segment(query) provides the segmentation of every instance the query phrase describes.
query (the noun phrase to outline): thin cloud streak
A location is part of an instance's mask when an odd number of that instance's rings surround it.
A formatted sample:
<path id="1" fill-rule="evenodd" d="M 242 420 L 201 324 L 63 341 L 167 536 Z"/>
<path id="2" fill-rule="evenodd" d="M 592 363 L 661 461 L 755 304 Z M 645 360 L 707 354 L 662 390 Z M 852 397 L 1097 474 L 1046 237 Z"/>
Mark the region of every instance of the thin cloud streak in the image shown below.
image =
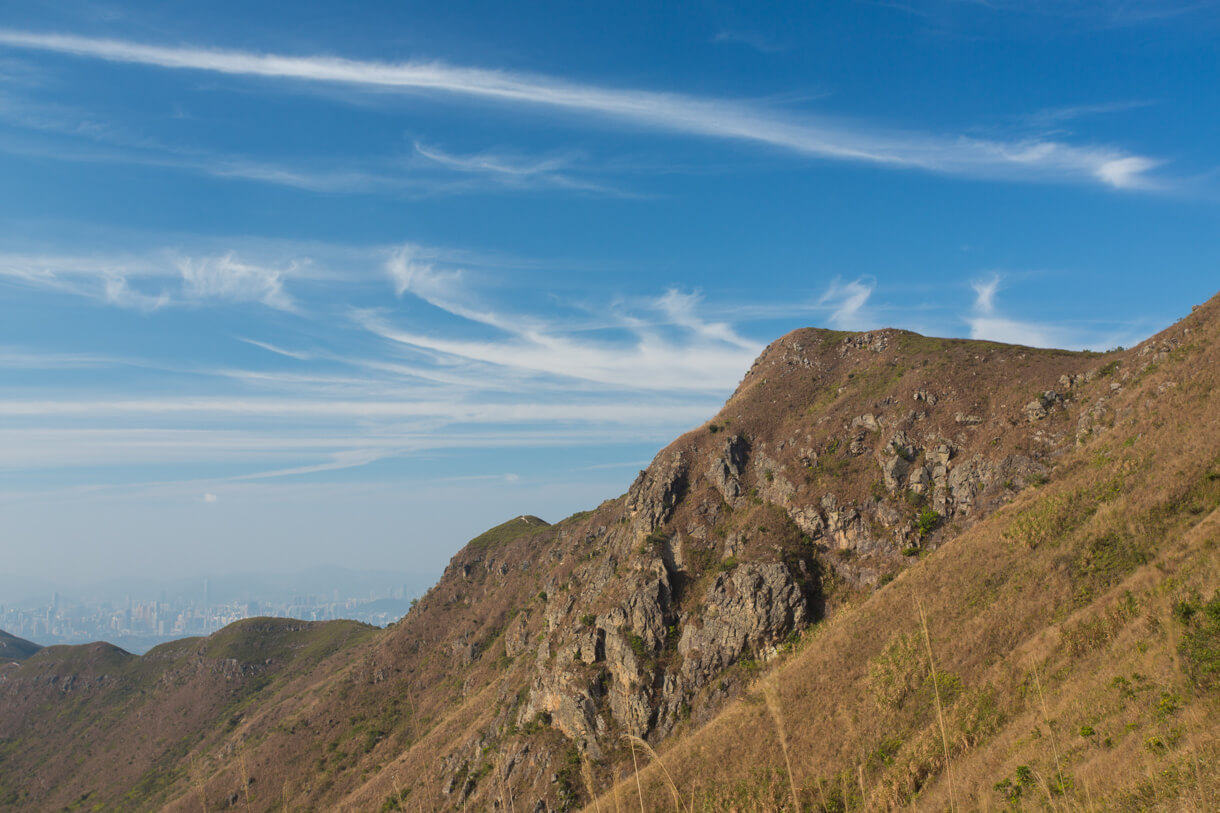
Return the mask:
<path id="1" fill-rule="evenodd" d="M 523 104 L 611 118 L 665 131 L 763 144 L 813 157 L 933 171 L 961 176 L 1021 180 L 1097 182 L 1116 188 L 1141 188 L 1152 184 L 1147 175 L 1160 162 L 1108 146 L 1079 146 L 1047 140 L 1001 141 L 918 133 L 886 132 L 860 124 L 835 123 L 810 117 L 786 116 L 750 103 L 681 94 L 586 85 L 540 75 L 453 66 L 438 62 L 385 63 L 332 57 L 297 57 L 216 49 L 156 46 L 125 41 L 0 29 L 0 44 L 124 63 L 256 77 L 451 94 L 511 104 Z"/>
<path id="2" fill-rule="evenodd" d="M 47 255 L 0 254 L 0 278 L 26 286 L 59 291 L 98 300 L 123 308 L 151 312 L 172 305 L 187 305 L 218 301 L 235 303 L 256 302 L 278 310 L 297 313 L 301 310 L 285 289 L 286 279 L 300 275 L 303 263 L 294 260 L 283 268 L 241 260 L 233 250 L 220 255 L 121 257 L 100 258 Z M 133 287 L 132 280 L 160 280 L 164 282 L 175 279 L 180 283 L 176 292 L 163 287 L 154 293 Z"/>
<path id="3" fill-rule="evenodd" d="M 386 272 L 398 297 L 408 293 L 458 318 L 503 332 L 508 338 L 494 341 L 449 339 L 417 330 L 411 331 L 395 327 L 379 312 L 364 310 L 352 315 L 369 332 L 397 344 L 495 368 L 571 380 L 576 379 L 621 389 L 708 392 L 730 390 L 763 346 L 740 336 L 725 322 L 708 323 L 696 314 L 699 296 L 671 290 L 649 304 L 670 325 L 679 327 L 688 335 L 678 342 L 658 335 L 644 319 L 620 316 L 615 326 L 635 334 L 632 343 L 599 344 L 566 335 L 545 320 L 472 306 L 461 270 L 441 270 L 420 258 L 420 249 L 408 243 L 393 251 L 386 264 Z"/>
<path id="4" fill-rule="evenodd" d="M 519 427 L 494 431 L 481 430 L 464 432 L 423 427 L 394 431 L 386 427 L 366 434 L 270 434 L 247 429 L 81 429 L 55 428 L 24 430 L 0 430 L 3 452 L 0 456 L 0 473 L 69 468 L 77 474 L 114 465 L 142 467 L 191 464 L 221 464 L 237 468 L 239 473 L 227 476 L 185 479 L 181 482 L 207 483 L 262 477 L 267 473 L 323 466 L 338 469 L 424 452 L 482 449 L 540 448 L 662 442 L 690 424 L 677 422 L 633 425 L 569 425 L 539 429 Z"/>
<path id="5" fill-rule="evenodd" d="M 993 273 L 986 278 L 970 283 L 976 295 L 971 312 L 963 318 L 969 327 L 970 338 L 1032 347 L 1077 350 L 1106 350 L 1119 344 L 1139 341 L 1140 337 L 1133 336 L 1130 332 L 1101 334 L 1095 331 L 1084 331 L 1069 325 L 1035 322 L 1008 317 L 999 312 L 997 299 L 1005 277 L 999 273 Z"/>
<path id="6" fill-rule="evenodd" d="M 823 296 L 818 301 L 819 306 L 832 308 L 828 321 L 831 327 L 842 330 L 860 330 L 876 327 L 865 307 L 875 288 L 875 280 L 863 278 L 844 284 L 837 276 L 831 283 Z"/>
<path id="7" fill-rule="evenodd" d="M 285 418 L 444 418 L 453 423 L 508 423 L 553 421 L 627 423 L 703 419 L 707 414 L 707 405 L 675 404 L 640 404 L 631 402 L 511 403 L 471 404 L 452 401 L 318 401 L 275 398 L 152 398 L 146 399 L 54 400 L 0 400 L 0 415 L 10 417 L 114 416 L 204 414 L 231 416 Z"/>

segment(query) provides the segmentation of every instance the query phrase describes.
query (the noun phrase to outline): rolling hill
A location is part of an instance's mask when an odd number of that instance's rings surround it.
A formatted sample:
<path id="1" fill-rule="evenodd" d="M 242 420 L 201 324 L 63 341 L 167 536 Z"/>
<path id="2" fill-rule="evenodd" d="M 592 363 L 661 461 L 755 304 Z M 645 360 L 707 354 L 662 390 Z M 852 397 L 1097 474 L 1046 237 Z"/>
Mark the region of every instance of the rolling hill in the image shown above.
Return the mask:
<path id="1" fill-rule="evenodd" d="M 0 663 L 21 661 L 26 659 L 41 649 L 39 645 L 0 630 Z"/>

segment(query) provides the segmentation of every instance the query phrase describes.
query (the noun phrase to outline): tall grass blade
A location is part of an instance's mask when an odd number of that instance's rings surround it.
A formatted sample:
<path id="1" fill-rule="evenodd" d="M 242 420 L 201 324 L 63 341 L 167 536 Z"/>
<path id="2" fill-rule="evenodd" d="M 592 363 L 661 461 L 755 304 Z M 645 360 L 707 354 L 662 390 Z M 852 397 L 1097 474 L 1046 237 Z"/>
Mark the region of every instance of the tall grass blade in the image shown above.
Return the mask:
<path id="1" fill-rule="evenodd" d="M 762 690 L 767 707 L 773 720 L 784 757 L 788 776 L 789 786 L 794 811 L 800 813 L 801 807 L 793 773 L 792 765 L 790 759 L 782 713 L 778 700 L 771 686 L 765 684 Z"/>
<path id="2" fill-rule="evenodd" d="M 939 688 L 939 684 L 934 664 L 934 659 L 929 630 L 924 609 L 921 601 L 917 601 L 918 610 L 929 660 L 929 666 L 933 682 L 939 728 L 940 728 L 949 792 L 951 813 L 956 813 L 956 804 L 952 770 L 950 758 L 946 726 L 944 720 L 943 708 Z"/>

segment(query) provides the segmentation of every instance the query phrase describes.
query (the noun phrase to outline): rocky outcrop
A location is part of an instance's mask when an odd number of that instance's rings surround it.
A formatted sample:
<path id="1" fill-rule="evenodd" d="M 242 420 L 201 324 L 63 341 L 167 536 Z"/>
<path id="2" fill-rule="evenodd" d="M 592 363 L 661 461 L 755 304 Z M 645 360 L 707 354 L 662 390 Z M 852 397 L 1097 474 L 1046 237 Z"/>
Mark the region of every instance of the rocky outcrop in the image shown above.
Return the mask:
<path id="1" fill-rule="evenodd" d="M 646 533 L 667 521 L 687 488 L 687 467 L 681 451 L 671 455 L 659 456 L 649 468 L 641 472 L 626 495 L 625 507 L 633 522 Z"/>
<path id="2" fill-rule="evenodd" d="M 724 500 L 730 506 L 735 505 L 744 492 L 741 480 L 746 465 L 748 454 L 748 445 L 744 438 L 739 435 L 734 435 L 726 439 L 721 455 L 714 459 L 708 473 L 709 478 Z"/>
<path id="3" fill-rule="evenodd" d="M 779 563 L 757 564 L 739 565 L 730 572 L 718 575 L 701 603 L 701 616 L 685 626 L 677 647 L 678 654 L 682 657 L 681 678 L 690 687 L 706 685 L 714 675 L 746 654 L 763 654 L 790 632 L 802 628 L 808 619 L 807 603 L 800 587 L 786 567 Z"/>
<path id="4" fill-rule="evenodd" d="M 1055 369 L 1028 402 L 1029 383 L 1014 382 L 1002 365 L 1027 360 L 1018 347 L 995 359 L 979 348 L 960 358 L 949 376 L 932 377 L 903 356 L 905 336 L 894 330 L 827 339 L 817 336 L 781 340 L 768 348 L 719 417 L 663 450 L 623 496 L 554 547 L 546 556 L 543 604 L 509 618 L 502 633 L 507 657 L 525 656 L 533 666 L 528 696 L 513 712 L 518 727 L 543 718 L 577 748 L 596 757 L 610 754 L 624 733 L 658 741 L 685 718 L 706 719 L 713 705 L 741 690 L 752 671 L 734 668 L 735 663 L 770 659 L 790 635 L 819 620 L 827 601 L 820 588 L 823 573 L 852 590 L 871 590 L 914 560 L 910 553 L 938 546 L 945 534 L 974 521 L 1044 474 L 1055 455 L 1073 440 L 1065 415 L 1087 432 L 1112 393 L 1098 392 L 1091 408 L 1080 407 L 1090 386 L 1088 373 Z M 503 568 L 491 551 L 477 569 L 495 575 Z M 468 652 L 463 639 L 452 650 L 461 658 Z"/>

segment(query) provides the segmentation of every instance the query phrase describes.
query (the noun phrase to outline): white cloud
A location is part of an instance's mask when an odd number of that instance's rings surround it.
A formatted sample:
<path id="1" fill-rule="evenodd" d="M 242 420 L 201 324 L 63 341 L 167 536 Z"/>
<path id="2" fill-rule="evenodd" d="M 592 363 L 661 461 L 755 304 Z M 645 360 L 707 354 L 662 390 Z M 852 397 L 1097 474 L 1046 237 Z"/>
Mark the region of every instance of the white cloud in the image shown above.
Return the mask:
<path id="1" fill-rule="evenodd" d="M 407 243 L 392 250 L 385 266 L 398 296 L 409 293 L 442 310 L 470 321 L 507 330 L 514 330 L 521 325 L 520 321 L 506 319 L 491 311 L 470 306 L 461 300 L 471 298 L 463 286 L 464 274 L 462 270 L 439 270 L 430 262 L 424 258 L 424 252 L 419 246 Z"/>
<path id="2" fill-rule="evenodd" d="M 545 188 L 579 190 L 604 193 L 623 194 L 607 186 L 577 177 L 570 171 L 573 157 L 569 155 L 528 158 L 518 155 L 488 151 L 467 155 L 459 155 L 416 142 L 414 146 L 416 154 L 426 162 L 420 168 L 433 167 L 487 179 L 501 186 L 517 189 Z M 416 181 L 422 185 L 426 179 L 417 177 Z"/>
<path id="3" fill-rule="evenodd" d="M 1032 347 L 1059 348 L 1067 346 L 1069 342 L 1063 340 L 1062 331 L 1052 326 L 1004 318 L 977 316 L 968 319 L 970 326 L 970 338 Z"/>
<path id="4" fill-rule="evenodd" d="M 272 353 L 301 361 L 307 361 L 313 359 L 310 354 L 299 351 L 288 350 L 272 344 L 242 337 L 237 337 L 239 341 L 268 351 Z"/>
<path id="5" fill-rule="evenodd" d="M 300 274 L 309 261 L 293 260 L 283 269 L 240 260 L 234 251 L 217 255 L 185 256 L 156 252 L 141 256 L 76 256 L 41 254 L 0 253 L 0 276 L 24 285 L 83 296 L 121 307 L 149 311 L 175 304 L 213 300 L 233 302 L 259 302 L 278 310 L 297 311 L 296 303 L 283 287 L 287 276 Z M 133 287 L 132 280 L 161 280 L 161 290 L 154 294 Z M 171 292 L 165 286 L 177 278 L 178 290 Z"/>
<path id="6" fill-rule="evenodd" d="M 421 332 L 401 330 L 368 313 L 361 315 L 362 325 L 372 332 L 394 342 L 464 360 L 563 379 L 579 379 L 612 387 L 639 390 L 713 392 L 731 390 L 761 349 L 761 345 L 748 349 L 713 341 L 676 342 L 641 331 L 632 343 L 599 343 L 554 332 L 552 328 L 535 326 L 513 331 L 503 340 L 478 341 L 446 338 Z M 511 328 L 511 319 L 497 319 Z"/>
<path id="7" fill-rule="evenodd" d="M 696 309 L 701 300 L 700 294 L 692 292 L 683 292 L 671 288 L 657 300 L 657 305 L 673 324 L 686 328 L 696 335 L 708 340 L 724 343 L 755 352 L 759 349 L 759 343 L 742 338 L 727 322 L 708 322 L 697 316 Z"/>
<path id="8" fill-rule="evenodd" d="M 432 264 L 423 258 L 421 248 L 415 244 L 406 243 L 392 250 L 385 266 L 387 272 L 393 284 L 395 294 L 400 296 L 407 292 L 426 300 L 446 297 L 453 287 L 460 282 L 461 271 L 438 272 Z"/>
<path id="9" fill-rule="evenodd" d="M 148 311 L 156 310 L 170 303 L 169 294 L 163 291 L 155 297 L 134 290 L 129 287 L 126 278 L 115 275 L 105 277 L 104 286 L 104 297 L 107 302 L 122 307 Z"/>
<path id="10" fill-rule="evenodd" d="M 486 172 L 496 174 L 521 177 L 540 175 L 550 175 L 565 167 L 567 159 L 551 158 L 532 162 L 487 152 L 466 156 L 453 155 L 434 147 L 426 147 L 416 141 L 414 148 L 419 155 L 431 161 L 457 170 L 469 172 Z"/>
<path id="11" fill-rule="evenodd" d="M 285 274 L 295 270 L 295 264 L 286 271 L 241 262 L 231 252 L 218 257 L 182 258 L 178 260 L 177 267 L 181 275 L 185 292 L 188 297 L 201 300 L 213 298 L 238 302 L 256 301 L 280 310 L 295 311 L 296 306 L 292 299 L 284 290 L 283 282 Z"/>
<path id="12" fill-rule="evenodd" d="M 993 274 L 989 280 L 972 283 L 972 286 L 976 293 L 975 310 L 982 315 L 989 315 L 993 313 L 995 308 L 994 302 L 996 293 L 1001 279 L 999 274 Z"/>
<path id="13" fill-rule="evenodd" d="M 0 44 L 120 62 L 239 75 L 457 95 L 508 104 L 524 104 L 568 112 L 612 118 L 646 127 L 707 137 L 752 142 L 825 159 L 865 162 L 898 168 L 914 168 L 970 177 L 1099 182 L 1118 188 L 1138 187 L 1157 161 L 1104 146 L 1081 146 L 1036 139 L 1012 142 L 883 130 L 866 124 L 783 114 L 757 104 L 681 94 L 586 85 L 540 75 L 454 66 L 438 62 L 375 62 L 329 57 L 295 57 L 217 49 L 147 45 L 125 41 L 0 29 Z"/>
<path id="14" fill-rule="evenodd" d="M 276 398 L 213 398 L 166 397 L 122 400 L 0 400 L 0 415 L 11 417 L 87 417 L 169 415 L 211 415 L 248 418 L 358 418 L 406 419 L 419 418 L 440 418 L 449 423 L 493 424 L 544 423 L 550 421 L 628 423 L 703 419 L 714 402 L 641 402 L 620 398 L 590 402 L 577 400 L 558 402 L 554 400 L 487 403 L 467 403 L 457 400 L 433 400 L 355 401 Z"/>
<path id="15" fill-rule="evenodd" d="M 1083 346 L 1076 337 L 1072 336 L 1070 331 L 1058 326 L 1007 318 L 997 314 L 996 297 L 1003 276 L 996 273 L 984 280 L 971 283 L 976 295 L 972 314 L 966 318 L 970 328 L 970 338 L 1035 347 L 1079 349 Z"/>
<path id="16" fill-rule="evenodd" d="M 218 497 L 214 494 L 209 492 L 203 495 L 203 500 L 205 503 L 212 504 L 218 502 Z"/>
<path id="17" fill-rule="evenodd" d="M 875 282 L 861 278 L 845 284 L 836 277 L 818 302 L 819 306 L 831 308 L 828 322 L 831 327 L 842 330 L 862 330 L 878 326 L 873 324 L 864 309 L 875 287 Z"/>
<path id="18" fill-rule="evenodd" d="M 1138 156 L 1128 156 L 1105 161 L 1094 171 L 1097 177 L 1113 187 L 1123 189 L 1148 187 L 1150 183 L 1147 178 L 1147 173 L 1158 166 L 1161 162 Z"/>

